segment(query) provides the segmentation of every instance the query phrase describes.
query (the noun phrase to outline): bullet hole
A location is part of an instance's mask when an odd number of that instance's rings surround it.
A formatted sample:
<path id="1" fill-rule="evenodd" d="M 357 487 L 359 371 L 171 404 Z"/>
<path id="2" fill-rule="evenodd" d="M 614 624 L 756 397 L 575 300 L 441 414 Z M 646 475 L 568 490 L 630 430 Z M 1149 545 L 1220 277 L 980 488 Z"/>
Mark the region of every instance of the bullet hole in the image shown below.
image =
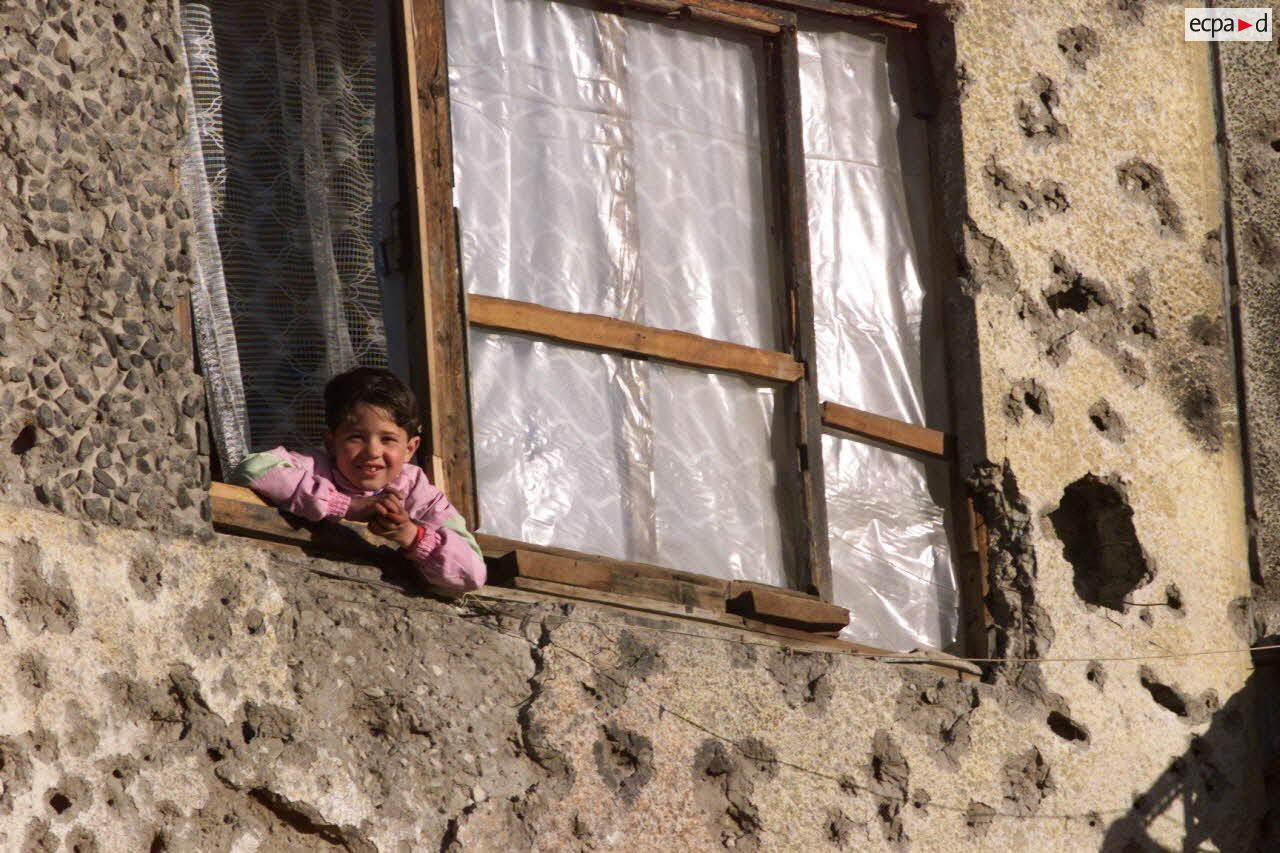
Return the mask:
<path id="1" fill-rule="evenodd" d="M 1005 415 L 1017 424 L 1021 424 L 1025 412 L 1030 412 L 1035 419 L 1051 424 L 1054 420 L 1054 415 L 1046 389 L 1033 379 L 1023 379 L 1014 384 L 1005 402 Z"/>
<path id="2" fill-rule="evenodd" d="M 56 790 L 49 798 L 49 806 L 58 814 L 62 814 L 73 805 L 72 801 L 64 794 Z"/>
<path id="3" fill-rule="evenodd" d="M 974 837 L 981 838 L 985 836 L 994 820 L 995 811 L 991 806 L 975 800 L 971 801 L 966 811 L 966 824 Z"/>
<path id="4" fill-rule="evenodd" d="M 1124 442 L 1127 430 L 1124 420 L 1104 397 L 1091 405 L 1088 411 L 1088 416 L 1092 425 L 1110 441 L 1119 444 Z"/>
<path id="5" fill-rule="evenodd" d="M 1143 23 L 1145 11 L 1146 0 L 1111 0 L 1110 5 L 1113 11 L 1126 23 L 1139 25 Z"/>
<path id="6" fill-rule="evenodd" d="M 1066 212 L 1072 206 L 1062 185 L 1050 179 L 1044 179 L 1035 187 L 1031 182 L 1019 179 L 1006 169 L 1000 166 L 993 155 L 988 158 L 984 171 L 988 187 L 998 207 L 1012 206 L 1020 212 L 1028 223 L 1042 220 L 1046 214 L 1052 215 Z"/>
<path id="7" fill-rule="evenodd" d="M 611 724 L 603 727 L 601 738 L 596 741 L 593 749 L 598 771 L 606 785 L 623 799 L 629 802 L 634 800 L 640 791 L 651 779 L 653 772 L 653 742 L 643 735 Z"/>
<path id="8" fill-rule="evenodd" d="M 1182 692 L 1157 680 L 1152 670 L 1145 666 L 1140 669 L 1140 683 L 1150 694 L 1153 700 L 1162 707 L 1180 717 L 1187 717 L 1189 713 L 1186 697 Z"/>
<path id="9" fill-rule="evenodd" d="M 117 13 L 113 15 L 113 22 L 116 28 L 121 31 L 126 31 L 128 24 L 126 16 L 122 13 Z"/>
<path id="10" fill-rule="evenodd" d="M 1086 728 L 1059 711 L 1051 711 L 1048 716 L 1046 722 L 1053 733 L 1066 741 L 1088 743 L 1090 737 Z"/>
<path id="11" fill-rule="evenodd" d="M 21 429 L 11 444 L 10 450 L 13 455 L 24 455 L 36 445 L 36 431 L 34 425 L 28 424 Z"/>
<path id="12" fill-rule="evenodd" d="M 1046 145 L 1055 142 L 1063 142 L 1069 139 L 1069 128 L 1057 116 L 1054 111 L 1059 107 L 1058 91 L 1052 79 L 1039 73 L 1030 85 L 1035 100 L 1030 101 L 1024 100 L 1020 101 L 1015 113 L 1019 125 L 1027 139 L 1034 143 Z"/>
<path id="13" fill-rule="evenodd" d="M 963 289 L 966 295 L 972 296 L 983 290 L 1004 296 L 1012 296 L 1018 292 L 1019 285 L 1016 267 L 1008 250 L 999 240 L 986 234 L 970 219 L 965 222 L 965 253 L 957 259 Z"/>
<path id="14" fill-rule="evenodd" d="M 1071 66 L 1082 71 L 1086 70 L 1088 61 L 1098 56 L 1100 52 L 1099 42 L 1097 36 L 1093 30 L 1086 26 L 1076 26 L 1058 31 L 1058 46 L 1060 51 Z"/>
<path id="15" fill-rule="evenodd" d="M 1046 301 L 1055 314 L 1070 311 L 1081 314 L 1112 304 L 1113 300 L 1102 282 L 1085 276 L 1070 264 L 1060 252 L 1054 252 L 1050 259 L 1052 280 L 1045 290 Z"/>
<path id="16" fill-rule="evenodd" d="M 826 828 L 826 837 L 829 843 L 840 849 L 847 849 L 853 842 L 853 834 L 857 825 L 842 813 L 836 810 L 829 810 Z"/>
<path id="17" fill-rule="evenodd" d="M 1166 603 L 1169 608 L 1178 615 L 1183 615 L 1183 609 L 1184 605 L 1182 596 L 1179 588 L 1174 583 L 1170 583 L 1166 588 Z"/>
<path id="18" fill-rule="evenodd" d="M 1274 139 L 1270 142 L 1270 146 L 1274 152 L 1280 153 L 1280 138 Z"/>
<path id="19" fill-rule="evenodd" d="M 1118 477 L 1102 478 L 1088 474 L 1066 487 L 1060 505 L 1048 516 L 1063 547 L 1064 556 L 1073 568 L 1073 582 L 1077 595 L 1087 603 L 1122 612 L 1127 610 L 1126 598 L 1132 591 L 1150 582 L 1156 570 L 1138 540 L 1132 520 L 1133 513 Z"/>
<path id="20" fill-rule="evenodd" d="M 1049 765 L 1037 748 L 1033 747 L 1025 753 L 1010 756 L 1003 765 L 1005 791 L 1004 799 L 1011 802 L 1014 813 L 1024 816 L 1034 814 L 1038 809 L 1042 801 L 1055 790 Z"/>
<path id="21" fill-rule="evenodd" d="M 168 849 L 168 843 L 163 833 L 156 833 L 153 837 L 148 849 L 150 853 L 167 853 Z"/>
<path id="22" fill-rule="evenodd" d="M 1183 217 L 1166 183 L 1162 170 L 1153 164 L 1138 158 L 1133 158 L 1117 167 L 1117 177 L 1119 185 L 1132 200 L 1149 205 L 1156 214 L 1161 234 L 1182 235 L 1184 228 Z"/>
<path id="23" fill-rule="evenodd" d="M 1097 688 L 1100 692 L 1104 690 L 1107 677 L 1105 669 L 1100 662 L 1094 661 L 1089 663 L 1085 675 L 1086 679 Z"/>

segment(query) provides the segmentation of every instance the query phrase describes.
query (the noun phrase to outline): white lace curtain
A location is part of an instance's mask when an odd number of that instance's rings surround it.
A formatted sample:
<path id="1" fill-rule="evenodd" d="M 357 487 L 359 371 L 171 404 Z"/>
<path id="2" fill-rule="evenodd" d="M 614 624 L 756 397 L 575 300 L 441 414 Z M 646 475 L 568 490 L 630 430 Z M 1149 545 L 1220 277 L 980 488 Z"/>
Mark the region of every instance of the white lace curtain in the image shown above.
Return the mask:
<path id="1" fill-rule="evenodd" d="M 318 441 L 323 425 L 320 391 L 328 377 L 358 364 L 387 365 L 387 342 L 378 274 L 374 265 L 375 79 L 378 59 L 375 4 L 320 0 L 221 0 L 211 3 L 183 1 L 180 6 L 188 73 L 188 151 L 183 170 L 184 186 L 193 203 L 195 269 L 192 304 L 201 364 L 208 389 L 210 420 L 224 471 L 248 453 L 280 444 L 305 446 Z"/>

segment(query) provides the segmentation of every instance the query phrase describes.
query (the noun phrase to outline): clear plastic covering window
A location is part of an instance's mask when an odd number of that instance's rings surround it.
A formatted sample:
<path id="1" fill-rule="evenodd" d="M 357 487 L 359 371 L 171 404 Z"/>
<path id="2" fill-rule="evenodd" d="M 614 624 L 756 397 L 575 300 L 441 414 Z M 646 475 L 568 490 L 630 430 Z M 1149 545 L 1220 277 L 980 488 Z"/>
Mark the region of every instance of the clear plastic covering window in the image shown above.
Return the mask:
<path id="1" fill-rule="evenodd" d="M 824 399 L 916 424 L 947 429 L 942 376 L 942 338 L 927 288 L 930 277 L 928 158 L 924 124 L 911 116 L 901 44 L 895 36 L 812 30 L 799 36 L 803 125 L 820 394 Z M 835 600 L 853 612 L 844 637 L 884 648 L 947 647 L 956 641 L 957 597 L 943 509 L 947 502 L 946 467 L 832 434 L 824 437 L 823 449 L 829 536 Z"/>
<path id="2" fill-rule="evenodd" d="M 470 342 L 477 470 L 483 530 L 535 544 L 549 544 L 617 558 L 655 563 L 711 575 L 786 586 L 790 583 L 779 498 L 780 474 L 774 461 L 790 434 L 776 390 L 746 380 L 535 341 L 516 336 L 472 331 Z"/>
<path id="3" fill-rule="evenodd" d="M 780 346 L 776 283 L 761 140 L 762 39 L 717 30 L 715 34 L 546 0 L 448 0 L 447 7 L 449 73 L 457 197 L 460 201 L 461 254 L 466 286 L 473 292 L 617 318 L 763 348 Z"/>
<path id="4" fill-rule="evenodd" d="M 467 290 L 770 348 L 780 345 L 771 196 L 761 146 L 762 41 L 658 22 L 651 23 L 548 0 L 447 0 L 450 87 L 464 282 Z M 472 389 L 482 527 L 527 541 L 786 585 L 796 543 L 786 540 L 793 487 L 785 472 L 793 425 L 779 391 L 734 379 L 503 335 L 471 333 Z M 802 106 L 821 393 L 823 398 L 917 424 L 946 429 L 934 344 L 940 340 L 928 295 L 928 189 L 923 127 L 903 109 L 901 51 L 883 36 L 809 28 L 800 35 Z M 836 599 L 856 614 L 844 636 L 884 647 L 948 646 L 956 635 L 956 597 L 946 533 L 946 468 L 832 434 L 823 443 Z"/>

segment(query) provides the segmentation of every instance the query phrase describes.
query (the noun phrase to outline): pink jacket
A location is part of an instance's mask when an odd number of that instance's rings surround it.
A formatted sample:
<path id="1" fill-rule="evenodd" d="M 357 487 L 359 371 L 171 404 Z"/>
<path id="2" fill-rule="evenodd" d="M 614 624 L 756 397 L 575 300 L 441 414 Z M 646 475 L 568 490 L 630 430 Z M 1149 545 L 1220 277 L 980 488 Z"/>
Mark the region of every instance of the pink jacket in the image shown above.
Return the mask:
<path id="1" fill-rule="evenodd" d="M 486 570 L 480 549 L 461 516 L 441 491 L 431 484 L 421 467 L 407 463 L 391 485 L 404 497 L 404 505 L 410 519 L 425 529 L 425 535 L 406 554 L 428 584 L 457 590 L 473 590 L 485 584 Z M 312 521 L 344 518 L 352 497 L 373 495 L 350 485 L 334 466 L 327 453 L 318 450 L 298 454 L 279 446 L 273 450 L 250 455 L 232 472 L 231 482 L 246 486 L 277 508 Z"/>

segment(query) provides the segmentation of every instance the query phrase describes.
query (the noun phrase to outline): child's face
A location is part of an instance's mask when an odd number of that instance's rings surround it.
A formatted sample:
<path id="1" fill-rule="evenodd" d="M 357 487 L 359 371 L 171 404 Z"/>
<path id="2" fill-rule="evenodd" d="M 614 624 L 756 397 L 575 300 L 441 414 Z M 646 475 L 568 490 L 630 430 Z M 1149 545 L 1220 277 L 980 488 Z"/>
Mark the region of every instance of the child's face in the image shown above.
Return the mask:
<path id="1" fill-rule="evenodd" d="M 383 409 L 358 403 L 349 414 L 345 422 L 334 431 L 325 433 L 325 444 L 339 471 L 351 484 L 365 491 L 378 491 L 394 481 L 416 450 L 420 440 L 417 436 L 409 437 L 404 429 L 396 424 Z"/>

